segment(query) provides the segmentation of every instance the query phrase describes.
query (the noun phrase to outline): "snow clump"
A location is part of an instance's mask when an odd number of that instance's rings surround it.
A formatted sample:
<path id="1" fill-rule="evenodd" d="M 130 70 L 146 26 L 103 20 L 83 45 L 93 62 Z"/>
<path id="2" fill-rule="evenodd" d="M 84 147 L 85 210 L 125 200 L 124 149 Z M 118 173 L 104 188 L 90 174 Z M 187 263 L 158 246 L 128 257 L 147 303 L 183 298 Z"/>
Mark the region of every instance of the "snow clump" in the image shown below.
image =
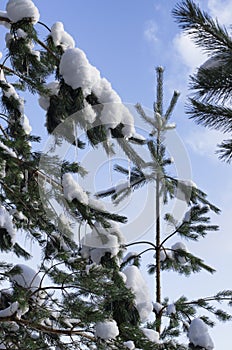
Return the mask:
<path id="1" fill-rule="evenodd" d="M 120 97 L 112 88 L 111 84 L 104 78 L 102 78 L 98 69 L 90 64 L 84 52 L 78 48 L 68 48 L 61 57 L 60 68 L 60 72 L 66 84 L 70 86 L 74 89 L 81 88 L 85 97 L 86 97 L 92 92 L 97 96 L 99 103 L 104 104 L 99 121 L 107 127 L 105 128 L 114 128 L 121 123 L 124 125 L 122 132 L 125 138 L 129 138 L 136 134 L 132 115 L 127 108 L 123 105 Z"/>
<path id="2" fill-rule="evenodd" d="M 119 334 L 119 330 L 116 321 L 113 320 L 111 321 L 97 322 L 96 325 L 96 332 L 95 330 L 96 337 L 98 337 L 105 340 L 111 339 L 115 339 Z"/>
<path id="3" fill-rule="evenodd" d="M 2 228 L 6 230 L 10 236 L 11 238 L 11 244 L 14 245 L 15 241 L 16 232 L 13 226 L 12 218 L 8 212 L 5 208 L 1 206 L 0 209 L 0 228 Z"/>
<path id="4" fill-rule="evenodd" d="M 151 329 L 146 328 L 142 328 L 142 330 L 144 334 L 150 341 L 155 343 L 159 343 L 159 334 L 158 332 Z"/>
<path id="5" fill-rule="evenodd" d="M 24 100 L 21 98 L 20 98 L 13 85 L 9 83 L 7 83 L 5 79 L 4 74 L 2 74 L 0 78 L 0 80 L 4 81 L 5 82 L 5 86 L 3 90 L 3 95 L 7 98 L 9 99 L 12 98 L 16 100 L 18 104 L 18 110 L 20 113 L 21 114 L 20 119 L 20 123 L 26 135 L 30 134 L 31 130 L 32 132 L 32 128 L 30 125 L 29 120 L 25 114 L 24 113 Z"/>
<path id="6" fill-rule="evenodd" d="M 64 173 L 62 180 L 62 184 L 63 188 L 64 196 L 69 202 L 71 202 L 75 199 L 76 199 L 81 203 L 87 206 L 89 201 L 87 193 L 83 190 L 83 189 L 74 179 L 70 173 L 66 173 L 65 175 Z"/>
<path id="7" fill-rule="evenodd" d="M 7 16 L 11 21 L 15 23 L 25 18 L 30 18 L 33 24 L 37 23 L 39 21 L 39 17 L 40 17 L 39 11 L 32 1 L 30 0 L 9 0 L 6 6 Z"/>
<path id="8" fill-rule="evenodd" d="M 15 314 L 17 311 L 19 307 L 19 305 L 17 301 L 13 303 L 7 308 L 2 310 L 0 310 L 0 318 L 5 317 L 9 317 Z"/>
<path id="9" fill-rule="evenodd" d="M 135 345 L 133 341 L 127 341 L 123 343 L 124 346 L 131 350 L 134 350 L 135 349 Z"/>
<path id="10" fill-rule="evenodd" d="M 125 242 L 124 238 L 119 228 L 118 224 L 111 222 L 111 227 L 107 229 L 101 226 L 100 224 L 96 223 L 92 231 L 84 236 L 81 241 L 81 245 L 82 247 L 80 253 L 83 259 L 91 259 L 95 264 L 100 264 L 101 258 L 105 256 L 106 253 L 110 253 L 111 257 L 117 256 L 118 252 L 119 254 L 120 245 Z"/>
<path id="11" fill-rule="evenodd" d="M 176 308 L 175 304 L 169 304 L 167 307 L 167 314 L 170 315 L 171 315 L 176 313 Z"/>
<path id="12" fill-rule="evenodd" d="M 173 252 L 175 256 L 175 251 L 179 251 L 188 252 L 186 245 L 182 242 L 176 242 L 175 244 L 171 246 L 171 248 L 173 251 Z M 182 256 L 178 256 L 177 259 L 181 264 L 185 264 L 187 262 L 186 257 Z"/>
<path id="13" fill-rule="evenodd" d="M 46 88 L 49 90 L 48 95 L 40 95 L 40 96 L 38 100 L 40 107 L 47 111 L 49 109 L 50 103 L 50 97 L 54 95 L 58 95 L 59 89 L 59 83 L 58 81 L 54 81 L 45 85 L 45 89 Z"/>
<path id="14" fill-rule="evenodd" d="M 34 291 L 40 288 L 41 284 L 41 279 L 37 272 L 31 268 L 26 265 L 20 264 L 18 264 L 14 266 L 14 267 L 11 271 L 11 273 L 10 278 L 11 282 L 15 283 L 20 286 L 24 288 L 31 289 L 29 290 Z M 14 272 L 15 269 L 15 274 Z"/>
<path id="15" fill-rule="evenodd" d="M 67 33 L 64 29 L 64 26 L 62 22 L 56 22 L 51 28 L 51 35 L 55 46 L 61 46 L 64 51 L 68 49 L 69 48 L 74 48 L 75 46 L 75 42 L 71 35 Z"/>
<path id="16" fill-rule="evenodd" d="M 92 87 L 100 78 L 100 72 L 93 66 L 89 62 L 85 54 L 81 49 L 77 48 L 70 48 L 65 51 L 61 58 L 60 65 L 60 73 L 64 79 L 66 84 L 72 87 L 73 89 L 82 88 L 85 95 L 86 96 L 91 93 Z"/>
<path id="17" fill-rule="evenodd" d="M 208 332 L 208 329 L 205 323 L 199 318 L 194 318 L 191 323 L 188 332 L 188 336 L 191 344 L 192 343 L 195 347 L 199 346 L 205 349 L 206 350 L 212 350 L 214 349 L 214 345 L 212 340 Z"/>
<path id="18" fill-rule="evenodd" d="M 11 156 L 11 157 L 16 158 L 17 158 L 17 156 L 15 152 L 10 148 L 6 146 L 3 142 L 0 141 L 0 148 L 5 149 L 3 150 Z"/>
<path id="19" fill-rule="evenodd" d="M 153 305 L 148 291 L 149 291 L 147 284 L 143 278 L 140 271 L 136 266 L 132 265 L 125 268 L 125 270 L 123 271 L 127 278 L 126 285 L 127 288 L 131 289 L 135 296 L 135 301 L 136 307 L 140 316 L 141 322 L 145 322 L 148 318 L 153 309 Z"/>

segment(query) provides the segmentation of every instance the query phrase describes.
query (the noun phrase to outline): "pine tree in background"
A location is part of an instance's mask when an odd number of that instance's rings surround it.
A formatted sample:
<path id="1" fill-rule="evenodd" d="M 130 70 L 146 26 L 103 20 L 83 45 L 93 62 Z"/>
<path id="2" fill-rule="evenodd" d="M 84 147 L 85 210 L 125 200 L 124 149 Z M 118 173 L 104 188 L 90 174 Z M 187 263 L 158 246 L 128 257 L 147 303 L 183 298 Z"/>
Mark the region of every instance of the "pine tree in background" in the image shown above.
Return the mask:
<path id="1" fill-rule="evenodd" d="M 2 60 L 0 82 L 2 108 L 1 112 L 0 161 L 1 206 L 0 211 L 0 250 L 6 254 L 13 252 L 21 262 L 13 265 L 4 255 L 0 264 L 1 289 L 0 294 L 0 349 L 56 350 L 73 349 L 135 349 L 139 350 L 168 349 L 188 349 L 187 345 L 180 345 L 177 340 L 183 325 L 189 336 L 191 347 L 213 349 L 206 325 L 210 321 L 205 317 L 197 318 L 196 308 L 205 309 L 225 321 L 230 316 L 209 303 L 215 301 L 231 300 L 231 291 L 224 291 L 212 297 L 189 301 L 184 296 L 171 305 L 161 294 L 161 270 L 172 270 L 186 275 L 204 269 L 210 272 L 215 271 L 201 260 L 188 252 L 183 242 L 177 242 L 170 247 L 167 241 L 178 234 L 183 238 L 195 240 L 218 228 L 210 223 L 207 215 L 210 210 L 218 212 L 217 208 L 208 202 L 205 194 L 190 183 L 167 175 L 165 167 L 171 163 L 165 152 L 165 133 L 174 126 L 168 122 L 179 93 L 174 94 L 165 114 L 163 110 L 163 68 L 157 68 L 158 86 L 153 119 L 147 116 L 140 105 L 136 107 L 139 113 L 151 127 L 151 135 L 147 139 L 136 133 L 132 116 L 111 86 L 89 62 L 82 50 L 76 48 L 73 38 L 65 31 L 62 23 L 56 22 L 50 30 L 39 19 L 39 12 L 31 0 L 9 0 L 5 11 L 0 11 L 0 23 L 8 28 L 6 39 L 7 54 Z M 39 95 L 39 104 L 46 112 L 46 129 L 52 136 L 54 147 L 66 141 L 75 149 L 89 147 L 78 135 L 77 127 L 86 132 L 86 138 L 92 148 L 103 147 L 107 155 L 114 153 L 114 143 L 120 146 L 135 167 L 130 171 L 119 166 L 117 169 L 128 176 L 127 187 L 109 191 L 117 201 L 131 190 L 153 180 L 156 185 L 155 201 L 156 207 L 155 240 L 148 243 L 155 253 L 155 260 L 148 268 L 156 277 L 156 298 L 153 305 L 146 284 L 138 267 L 139 256 L 123 257 L 126 252 L 126 244 L 119 223 L 126 223 L 126 217 L 108 212 L 101 200 L 95 199 L 76 182 L 73 175 L 84 176 L 86 171 L 81 164 L 62 159 L 51 150 L 46 153 L 33 151 L 31 142 L 40 142 L 39 137 L 31 135 L 31 128 L 24 112 L 24 91 L 33 95 Z M 162 235 L 160 203 L 174 197 L 178 194 L 187 201 L 189 209 L 181 222 L 177 222 L 170 213 L 165 215 L 165 219 L 174 229 L 167 237 Z M 25 246 L 25 240 L 31 240 L 41 253 L 37 268 L 31 268 L 30 255 Z M 147 147 L 151 160 L 147 163 L 133 148 L 134 143 Z M 74 240 L 71 222 L 83 229 L 87 231 L 79 241 Z M 49 32 L 46 42 L 40 40 L 36 31 L 37 26 L 44 26 Z M 48 198 L 55 201 L 62 212 L 58 215 Z M 153 312 L 155 319 L 154 323 L 146 323 Z M 169 319 L 169 324 L 162 318 Z"/>
<path id="2" fill-rule="evenodd" d="M 208 54 L 209 58 L 196 72 L 191 78 L 191 82 L 190 89 L 194 92 L 193 96 L 189 101 L 187 113 L 199 124 L 230 134 L 232 130 L 232 112 L 231 108 L 232 72 L 232 42 L 231 37 L 226 28 L 218 23 L 218 21 L 210 17 L 208 13 L 202 11 L 196 3 L 190 0 L 186 0 L 179 3 L 173 10 L 173 14 L 181 29 L 193 39 L 197 46 L 201 48 Z M 218 150 L 219 157 L 224 160 L 230 162 L 232 158 L 232 141 L 230 137 L 228 140 L 223 141 Z"/>
<path id="3" fill-rule="evenodd" d="M 157 342 L 160 349 L 201 349 L 212 350 L 214 346 L 206 325 L 213 326 L 212 315 L 222 321 L 231 320 L 231 315 L 224 311 L 215 307 L 216 302 L 228 301 L 231 306 L 232 290 L 223 291 L 214 296 L 190 301 L 185 296 L 181 297 L 173 303 L 169 303 L 169 298 L 164 296 L 162 292 L 162 272 L 171 270 L 186 276 L 204 270 L 210 273 L 216 272 L 213 268 L 204 263 L 202 259 L 189 252 L 183 240 L 196 241 L 206 236 L 208 232 L 216 231 L 219 227 L 210 224 L 209 212 L 219 213 L 219 209 L 209 202 L 205 193 L 200 190 L 191 180 L 178 179 L 170 175 L 167 168 L 174 162 L 168 155 L 166 147 L 166 139 L 170 130 L 175 128 L 175 124 L 169 122 L 180 92 L 175 91 L 166 112 L 163 105 L 163 67 L 157 67 L 157 96 L 154 105 L 154 117 L 148 116 L 140 104 L 136 105 L 137 112 L 150 127 L 150 133 L 146 143 L 150 159 L 143 168 L 133 167 L 130 171 L 120 165 L 115 165 L 115 170 L 127 176 L 127 186 L 100 192 L 99 197 L 110 195 L 114 203 L 118 203 L 122 200 L 131 192 L 151 182 L 155 183 L 154 199 L 155 203 L 155 229 L 153 241 L 132 242 L 126 246 L 147 244 L 149 248 L 138 254 L 130 254 L 124 264 L 133 262 L 137 265 L 139 257 L 150 251 L 154 252 L 154 260 L 148 267 L 148 272 L 155 275 L 155 301 L 153 305 L 153 311 L 156 319 L 148 325 L 148 329 L 155 331 L 157 335 Z M 187 210 L 181 219 L 176 219 L 170 212 L 165 212 L 163 219 L 161 207 L 176 198 L 186 202 Z M 185 331 L 189 339 L 189 345 L 185 346 L 178 341 L 179 336 Z M 169 229 L 165 229 L 165 221 Z M 206 309 L 209 314 L 204 314 Z"/>

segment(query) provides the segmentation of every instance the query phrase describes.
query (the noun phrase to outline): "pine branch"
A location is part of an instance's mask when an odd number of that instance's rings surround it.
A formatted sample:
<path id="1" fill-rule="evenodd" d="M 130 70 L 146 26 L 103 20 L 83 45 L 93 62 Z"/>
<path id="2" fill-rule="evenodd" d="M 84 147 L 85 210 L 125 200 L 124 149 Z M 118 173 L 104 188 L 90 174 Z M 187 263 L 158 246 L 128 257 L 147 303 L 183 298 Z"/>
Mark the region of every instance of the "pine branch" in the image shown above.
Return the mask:
<path id="1" fill-rule="evenodd" d="M 77 335 L 90 340 L 95 341 L 96 341 L 96 338 L 90 335 L 84 331 L 72 329 L 71 330 L 59 328 L 55 328 L 49 327 L 39 324 L 32 322 L 32 320 L 28 320 L 20 318 L 20 319 L 15 315 L 11 315 L 13 316 L 6 317 L 2 317 L 0 318 L 0 322 L 16 322 L 16 323 L 27 327 L 36 330 L 41 331 L 48 334 L 54 334 L 66 336 L 70 336 L 71 337 Z"/>
<path id="2" fill-rule="evenodd" d="M 221 130 L 223 132 L 232 132 L 232 109 L 228 107 L 221 106 L 208 103 L 203 103 L 194 99 L 190 99 L 190 105 L 187 110 L 187 114 L 191 115 L 190 119 L 194 119 L 197 123 L 209 128 L 213 128 L 217 130 Z"/>
<path id="3" fill-rule="evenodd" d="M 219 150 L 215 152 L 219 155 L 219 159 L 220 159 L 229 163 L 232 161 L 232 139 L 228 140 L 226 140 L 221 143 L 218 147 L 219 147 Z"/>
<path id="4" fill-rule="evenodd" d="M 202 11 L 194 2 L 190 0 L 186 0 L 178 4 L 177 5 L 172 12 L 175 19 L 178 23 L 180 28 L 190 35 L 198 46 L 203 48 L 206 52 L 211 53 L 217 53 L 221 54 L 232 50 L 232 41 L 225 27 L 221 26 L 218 22 L 212 19 L 207 13 Z"/>
<path id="5" fill-rule="evenodd" d="M 165 120 L 167 121 L 170 117 L 175 107 L 177 102 L 180 95 L 179 91 L 174 91 L 172 98 L 168 107 L 164 116 Z"/>

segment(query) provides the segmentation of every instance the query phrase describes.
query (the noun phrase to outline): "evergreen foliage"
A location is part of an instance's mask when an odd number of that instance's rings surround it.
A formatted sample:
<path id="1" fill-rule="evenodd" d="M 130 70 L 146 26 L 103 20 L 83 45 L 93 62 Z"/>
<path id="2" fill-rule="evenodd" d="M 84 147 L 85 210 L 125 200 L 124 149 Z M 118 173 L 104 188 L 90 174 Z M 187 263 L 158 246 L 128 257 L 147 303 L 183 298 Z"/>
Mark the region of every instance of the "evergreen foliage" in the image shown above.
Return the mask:
<path id="1" fill-rule="evenodd" d="M 193 96 L 189 98 L 189 102 L 187 106 L 187 112 L 197 123 L 213 129 L 219 130 L 230 135 L 232 130 L 231 92 L 232 90 L 232 70 L 231 72 L 232 42 L 231 37 L 226 28 L 219 23 L 217 19 L 213 19 L 209 14 L 201 10 L 199 6 L 194 2 L 190 0 L 186 0 L 179 3 L 173 10 L 173 14 L 181 29 L 192 38 L 196 45 L 206 52 L 209 58 L 201 67 L 197 69 L 196 73 L 191 77 L 190 88 L 193 92 Z M 228 162 L 232 160 L 232 140 L 230 138 L 220 143 L 218 153 L 220 158 Z"/>
<path id="2" fill-rule="evenodd" d="M 193 319 L 199 314 L 198 309 L 203 310 L 199 317 L 211 326 L 212 322 L 207 316 L 211 314 L 222 321 L 230 320 L 231 316 L 222 310 L 215 307 L 215 303 L 226 301 L 231 305 L 232 291 L 226 290 L 209 297 L 189 301 L 183 296 L 172 305 L 161 293 L 161 271 L 172 270 L 185 275 L 204 270 L 213 274 L 214 270 L 200 258 L 187 251 L 181 244 L 170 246 L 168 241 L 175 236 L 194 241 L 205 237 L 209 231 L 216 231 L 218 227 L 210 223 L 209 211 L 218 213 L 219 209 L 208 201 L 206 195 L 193 184 L 169 175 L 167 167 L 173 163 L 166 153 L 165 134 L 175 126 L 169 122 L 179 95 L 175 91 L 166 110 L 163 105 L 163 67 L 157 67 L 157 98 L 154 107 L 154 118 L 147 116 L 141 105 L 137 104 L 136 110 L 151 127 L 150 136 L 145 140 L 135 133 L 124 131 L 128 126 L 121 121 L 110 126 L 99 122 L 105 107 L 93 90 L 87 92 L 82 86 L 76 88 L 69 85 L 60 72 L 60 63 L 65 51 L 65 42 L 56 43 L 51 30 L 45 25 L 26 15 L 16 22 L 6 17 L 0 18 L 11 26 L 7 41 L 7 55 L 0 67 L 1 108 L 0 145 L 0 251 L 6 253 L 12 252 L 21 260 L 19 265 L 0 261 L 0 348 L 28 350 L 125 349 L 150 350 L 161 349 L 170 350 L 198 349 L 192 343 L 185 345 L 178 340 L 183 331 L 187 333 Z M 127 176 L 128 186 L 118 192 L 115 188 L 98 193 L 99 198 L 110 194 L 117 203 L 133 191 L 153 181 L 157 187 L 154 196 L 156 204 L 155 240 L 150 242 L 134 242 L 129 245 L 147 243 L 149 248 L 139 254 L 123 258 L 128 248 L 117 223 L 126 223 L 126 216 L 109 212 L 98 200 L 91 200 L 91 194 L 86 192 L 74 179 L 72 175 L 84 177 L 87 171 L 76 161 L 63 160 L 52 154 L 34 151 L 31 142 L 40 142 L 40 138 L 32 135 L 24 111 L 24 101 L 20 96 L 25 91 L 44 99 L 44 104 L 48 103 L 46 111 L 46 126 L 48 133 L 52 133 L 55 146 L 65 141 L 75 148 L 97 147 L 102 145 L 107 154 L 113 153 L 115 141 L 134 165 L 130 171 L 119 165 L 116 170 Z M 140 284 L 133 289 L 128 283 L 130 275 L 128 271 L 134 271 L 137 277 L 136 283 L 144 284 L 139 270 L 140 256 L 151 250 L 155 256 L 149 267 L 149 272 L 155 274 L 156 286 L 155 302 L 147 301 L 148 290 L 139 290 Z M 168 236 L 163 236 L 161 227 L 160 202 L 166 203 L 177 195 L 178 190 L 190 208 L 180 223 L 168 212 L 164 218 L 173 229 Z M 29 266 L 31 256 L 23 242 L 31 240 L 40 253 L 37 272 Z M 78 114 L 77 126 L 85 132 L 89 145 L 76 137 L 69 116 Z M 37 25 L 43 25 L 50 31 L 45 43 L 38 38 Z M 146 148 L 150 158 L 148 163 L 134 150 L 134 143 Z M 88 121 L 86 108 L 97 116 L 95 122 Z M 110 325 L 111 336 L 97 333 L 97 325 L 103 332 Z M 63 217 L 53 210 L 52 201 L 62 210 Z M 54 77 L 57 84 L 54 90 L 46 84 Z M 78 227 L 78 240 L 73 235 L 72 222 Z M 66 125 L 64 134 L 59 127 L 65 120 Z M 147 323 L 148 309 L 154 320 Z M 91 231 L 81 236 L 82 228 Z M 89 236 L 94 242 L 88 242 Z M 19 239 L 19 232 L 23 238 Z"/>

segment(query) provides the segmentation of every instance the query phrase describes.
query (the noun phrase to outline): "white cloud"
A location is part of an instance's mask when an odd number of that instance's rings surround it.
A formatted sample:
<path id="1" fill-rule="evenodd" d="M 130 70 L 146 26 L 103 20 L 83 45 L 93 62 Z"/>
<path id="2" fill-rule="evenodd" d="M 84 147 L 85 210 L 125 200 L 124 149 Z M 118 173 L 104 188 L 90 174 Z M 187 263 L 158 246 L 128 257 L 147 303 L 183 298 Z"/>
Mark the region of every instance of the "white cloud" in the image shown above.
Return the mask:
<path id="1" fill-rule="evenodd" d="M 158 30 L 158 28 L 156 24 L 153 20 L 148 20 L 145 25 L 144 36 L 147 41 L 152 43 L 156 43 L 158 40 L 157 34 Z"/>
<path id="2" fill-rule="evenodd" d="M 217 149 L 217 145 L 221 143 L 226 138 L 225 134 L 215 130 L 203 129 L 199 129 L 199 127 L 198 127 L 188 135 L 185 140 L 186 144 L 188 144 L 194 152 L 202 156 L 206 156 L 209 158 L 214 159 L 218 161 L 218 155 L 216 154 L 215 153 Z"/>
<path id="3" fill-rule="evenodd" d="M 210 13 L 211 16 L 215 18 L 218 18 L 219 22 L 224 25 L 227 26 L 231 25 L 232 21 L 231 17 L 232 9 L 232 1 L 230 0 L 208 0 L 208 6 Z"/>
<path id="4" fill-rule="evenodd" d="M 190 37 L 183 33 L 181 33 L 176 35 L 173 41 L 174 48 L 177 54 L 182 61 L 189 70 L 190 72 L 188 73 L 192 73 L 196 67 L 200 66 L 207 58 L 207 56 L 203 54 L 203 53 L 193 42 L 190 38 Z"/>

